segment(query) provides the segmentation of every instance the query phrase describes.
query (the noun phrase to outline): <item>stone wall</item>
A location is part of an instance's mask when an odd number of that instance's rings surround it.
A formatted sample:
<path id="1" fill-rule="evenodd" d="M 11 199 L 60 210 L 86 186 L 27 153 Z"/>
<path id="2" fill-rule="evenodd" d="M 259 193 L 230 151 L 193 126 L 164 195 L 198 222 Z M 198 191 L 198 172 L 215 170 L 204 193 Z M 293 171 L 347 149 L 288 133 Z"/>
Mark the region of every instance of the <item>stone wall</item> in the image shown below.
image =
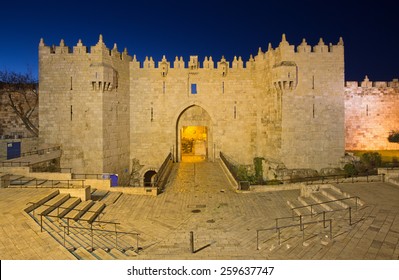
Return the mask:
<path id="1" fill-rule="evenodd" d="M 4 94 L 0 94 L 0 138 L 4 139 L 9 138 L 32 137 L 31 133 L 27 130 L 22 121 L 17 115 L 9 104 L 10 102 L 8 95 Z M 27 106 L 25 101 L 22 95 L 15 93 L 12 96 L 13 100 L 17 106 L 23 106 L 27 111 Z M 39 106 L 37 106 L 30 117 L 31 122 L 37 127 L 39 123 L 38 116 Z M 36 97 L 32 94 L 27 94 L 28 101 L 32 104 L 36 104 Z"/>
<path id="2" fill-rule="evenodd" d="M 79 41 L 72 51 L 62 40 L 59 46 L 53 47 L 46 46 L 42 40 L 39 46 L 39 56 L 40 124 L 40 138 L 47 144 L 61 145 L 63 155 L 61 163 L 61 167 L 72 167 L 75 173 L 117 173 L 122 180 L 126 180 L 129 167 L 129 99 L 128 66 L 131 59 L 126 53 L 119 53 L 115 45 L 112 51 L 107 48 L 100 37 L 99 42 L 88 52 L 86 47 Z"/>
<path id="3" fill-rule="evenodd" d="M 399 150 L 399 144 L 395 143 L 390 143 L 387 138 L 391 130 L 399 130 L 399 112 L 398 108 L 399 102 L 399 81 L 396 79 L 391 82 L 370 82 L 366 75 L 365 80 L 359 84 L 358 82 L 347 82 L 345 90 L 345 146 L 346 150 Z"/>
<path id="4" fill-rule="evenodd" d="M 200 62 L 197 56 L 192 56 L 186 62 L 180 57 L 171 62 L 165 58 L 155 63 L 152 58 L 147 58 L 142 62 L 128 56 L 126 51 L 119 53 L 116 46 L 111 50 L 106 47 L 101 36 L 97 44 L 89 50 L 80 42 L 71 49 L 61 41 L 59 46 L 49 47 L 42 40 L 39 45 L 40 117 L 40 137 L 46 144 L 61 145 L 63 152 L 61 167 L 71 167 L 77 173 L 118 173 L 122 185 L 126 183 L 132 159 L 138 159 L 144 170 L 157 170 L 171 151 L 177 161 L 181 161 L 181 129 L 188 125 L 207 126 L 206 152 L 207 160 L 213 161 L 218 158 L 220 150 L 241 164 L 252 164 L 253 157 L 267 157 L 281 160 L 290 168 L 320 168 L 338 165 L 340 157 L 344 155 L 344 78 L 343 42 L 328 46 L 321 41 L 313 48 L 304 41 L 297 47 L 289 44 L 283 34 L 282 40 L 277 48 L 269 47 L 266 53 L 259 49 L 258 54 L 244 63 L 240 56 L 229 62 L 222 58 L 216 62 L 209 56 Z"/>

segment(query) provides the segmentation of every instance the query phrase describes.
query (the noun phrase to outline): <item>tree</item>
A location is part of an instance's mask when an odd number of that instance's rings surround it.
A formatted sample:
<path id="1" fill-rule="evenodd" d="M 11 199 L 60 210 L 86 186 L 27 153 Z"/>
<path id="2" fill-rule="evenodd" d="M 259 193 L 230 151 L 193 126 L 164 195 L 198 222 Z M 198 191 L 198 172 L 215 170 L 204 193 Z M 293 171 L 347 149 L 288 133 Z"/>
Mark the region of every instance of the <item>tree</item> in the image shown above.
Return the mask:
<path id="1" fill-rule="evenodd" d="M 39 131 L 35 124 L 31 121 L 30 117 L 35 110 L 38 104 L 38 96 L 37 87 L 38 83 L 36 79 L 32 77 L 32 75 L 28 73 L 24 74 L 13 72 L 4 71 L 0 71 L 0 95 L 7 95 L 8 99 L 6 106 L 10 106 L 23 123 L 28 131 L 34 136 L 38 136 Z"/>
<path id="2" fill-rule="evenodd" d="M 391 131 L 388 137 L 388 141 L 394 143 L 399 143 L 399 131 Z"/>

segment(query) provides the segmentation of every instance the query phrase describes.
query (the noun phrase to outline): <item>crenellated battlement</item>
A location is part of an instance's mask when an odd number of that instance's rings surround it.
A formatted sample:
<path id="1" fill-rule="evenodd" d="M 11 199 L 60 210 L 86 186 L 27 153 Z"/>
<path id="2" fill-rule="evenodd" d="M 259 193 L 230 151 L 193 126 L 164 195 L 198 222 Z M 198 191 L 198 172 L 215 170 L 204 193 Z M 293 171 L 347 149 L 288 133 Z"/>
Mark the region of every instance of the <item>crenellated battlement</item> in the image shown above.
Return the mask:
<path id="1" fill-rule="evenodd" d="M 398 90 L 399 88 L 399 79 L 394 79 L 391 81 L 370 81 L 367 75 L 366 75 L 363 81 L 360 82 L 356 81 L 349 81 L 345 82 L 345 87 L 349 89 L 358 88 L 369 88 L 384 89 L 388 89 L 390 88 Z"/>
<path id="2" fill-rule="evenodd" d="M 84 46 L 81 39 L 79 39 L 76 45 L 72 47 L 66 46 L 64 41 L 65 40 L 61 39 L 59 45 L 47 46 L 44 42 L 43 38 L 40 39 L 39 46 L 39 52 L 42 54 L 48 54 L 55 55 L 59 54 L 78 55 L 93 55 L 101 53 L 108 56 L 117 58 L 121 60 L 126 60 L 131 61 L 132 59 L 128 54 L 126 47 L 123 52 L 119 52 L 117 48 L 117 44 L 115 43 L 112 49 L 107 48 L 103 41 L 103 37 L 100 33 L 98 43 L 94 46 L 90 47 L 90 49 L 86 46 Z"/>

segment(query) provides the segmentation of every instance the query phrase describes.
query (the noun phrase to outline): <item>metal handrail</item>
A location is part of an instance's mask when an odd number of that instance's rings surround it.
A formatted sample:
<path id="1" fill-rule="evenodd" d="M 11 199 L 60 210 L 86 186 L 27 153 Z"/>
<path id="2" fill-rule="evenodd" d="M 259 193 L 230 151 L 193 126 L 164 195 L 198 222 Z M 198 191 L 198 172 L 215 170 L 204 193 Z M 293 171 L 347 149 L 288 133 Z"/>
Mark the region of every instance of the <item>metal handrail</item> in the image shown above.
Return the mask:
<path id="1" fill-rule="evenodd" d="M 56 147 L 52 147 L 44 149 L 43 149 L 32 151 L 21 153 L 20 157 L 28 156 L 36 154 L 45 154 L 43 153 L 52 151 L 59 150 L 62 148 L 59 146 L 54 146 Z"/>
<path id="2" fill-rule="evenodd" d="M 4 162 L 0 162 L 2 168 L 3 167 L 12 167 L 16 166 L 18 167 L 29 166 L 30 164 L 30 162 L 28 161 L 2 161 Z"/>
<path id="3" fill-rule="evenodd" d="M 135 235 L 136 237 L 136 248 L 135 252 L 139 254 L 139 237 L 140 233 L 134 232 L 126 232 L 120 231 L 114 230 L 116 231 L 109 230 L 97 229 L 93 229 L 92 224 L 90 228 L 80 227 L 60 225 L 64 228 L 63 233 L 64 231 L 63 239 L 64 243 L 64 247 L 66 247 L 65 245 L 66 235 L 69 235 L 69 229 L 71 228 L 73 229 L 88 230 L 90 231 L 91 241 L 91 248 L 93 252 L 94 250 L 94 232 L 102 232 L 115 233 L 115 248 L 118 248 L 118 234 L 129 235 Z M 66 234 L 66 228 L 68 228 L 68 234 Z"/>
<path id="4" fill-rule="evenodd" d="M 104 174 L 78 174 L 74 173 L 73 172 L 72 177 L 76 179 L 80 177 L 83 177 L 85 179 L 101 179 L 105 180 Z M 93 178 L 88 178 L 90 177 L 95 177 Z M 109 179 L 108 177 L 107 179 Z"/>
<path id="5" fill-rule="evenodd" d="M 85 180 L 57 180 L 37 179 L 33 179 L 31 180 L 19 180 L 20 183 L 25 181 L 25 184 L 17 185 L 21 188 L 35 187 L 36 188 L 56 188 L 60 189 L 67 188 L 67 189 L 72 188 L 84 188 L 85 186 Z M 71 183 L 73 182 L 81 182 L 81 186 L 73 186 L 75 185 Z M 67 182 L 67 186 L 60 186 L 57 184 L 63 183 L 63 182 Z M 31 181 L 35 181 L 35 185 L 25 185 L 26 183 L 33 182 Z M 47 182 L 51 182 L 51 186 L 43 186 L 44 182 L 45 184 Z M 10 182 L 18 182 L 18 178 L 17 180 L 13 180 Z M 37 183 L 40 182 L 42 183 Z"/>
<path id="6" fill-rule="evenodd" d="M 332 232 L 332 219 L 326 219 L 328 220 L 320 221 L 313 221 L 304 223 L 287 225 L 284 226 L 274 227 L 263 229 L 257 229 L 257 250 L 259 250 L 259 232 L 263 231 L 276 230 L 276 231 L 278 235 L 278 245 L 281 245 L 281 229 L 289 228 L 293 227 L 297 227 L 299 226 L 302 232 L 303 239 L 304 239 L 304 235 L 305 225 L 316 224 L 324 222 L 323 223 L 323 228 L 326 228 L 325 223 L 325 222 L 329 222 L 330 233 L 329 237 L 331 241 L 333 239 Z"/>
<path id="7" fill-rule="evenodd" d="M 300 206 L 295 207 L 291 208 L 291 211 L 294 212 L 294 210 L 303 208 L 307 208 L 310 207 L 311 214 L 310 214 L 312 217 L 313 213 L 313 206 L 314 206 L 331 203 L 334 202 L 346 200 L 353 199 L 355 199 L 355 210 L 357 210 L 358 204 L 358 200 L 361 199 L 357 196 L 352 196 L 354 197 L 350 197 L 333 200 L 328 201 L 324 202 L 316 203 Z"/>

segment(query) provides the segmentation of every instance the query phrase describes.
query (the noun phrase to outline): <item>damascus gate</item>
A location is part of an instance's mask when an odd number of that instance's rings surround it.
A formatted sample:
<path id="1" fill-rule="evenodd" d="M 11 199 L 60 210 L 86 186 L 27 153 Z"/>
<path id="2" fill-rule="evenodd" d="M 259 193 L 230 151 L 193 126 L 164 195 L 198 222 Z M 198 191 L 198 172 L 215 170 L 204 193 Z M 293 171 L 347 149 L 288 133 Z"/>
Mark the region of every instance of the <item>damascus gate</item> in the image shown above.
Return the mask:
<path id="1" fill-rule="evenodd" d="M 45 143 L 62 147 L 61 167 L 72 167 L 75 173 L 114 173 L 119 175 L 121 184 L 127 184 L 132 172 L 147 181 L 157 173 L 169 153 L 175 162 L 194 161 L 214 161 L 219 159 L 221 152 L 239 164 L 251 164 L 255 157 L 269 158 L 282 163 L 288 168 L 308 168 L 318 170 L 329 167 L 337 167 L 345 150 L 344 103 L 344 46 L 341 38 L 334 44 L 325 44 L 322 39 L 310 46 L 305 39 L 297 46 L 291 45 L 283 34 L 280 44 L 274 47 L 270 44 L 245 61 L 238 54 L 230 62 L 224 58 L 202 57 L 197 56 L 168 58 L 164 56 L 160 61 L 154 61 L 151 56 L 139 61 L 125 50 L 120 52 L 115 43 L 112 49 L 107 48 L 100 34 L 98 43 L 88 49 L 81 40 L 71 47 L 66 46 L 63 40 L 56 46 L 47 46 L 42 38 L 39 45 L 40 139 Z"/>

